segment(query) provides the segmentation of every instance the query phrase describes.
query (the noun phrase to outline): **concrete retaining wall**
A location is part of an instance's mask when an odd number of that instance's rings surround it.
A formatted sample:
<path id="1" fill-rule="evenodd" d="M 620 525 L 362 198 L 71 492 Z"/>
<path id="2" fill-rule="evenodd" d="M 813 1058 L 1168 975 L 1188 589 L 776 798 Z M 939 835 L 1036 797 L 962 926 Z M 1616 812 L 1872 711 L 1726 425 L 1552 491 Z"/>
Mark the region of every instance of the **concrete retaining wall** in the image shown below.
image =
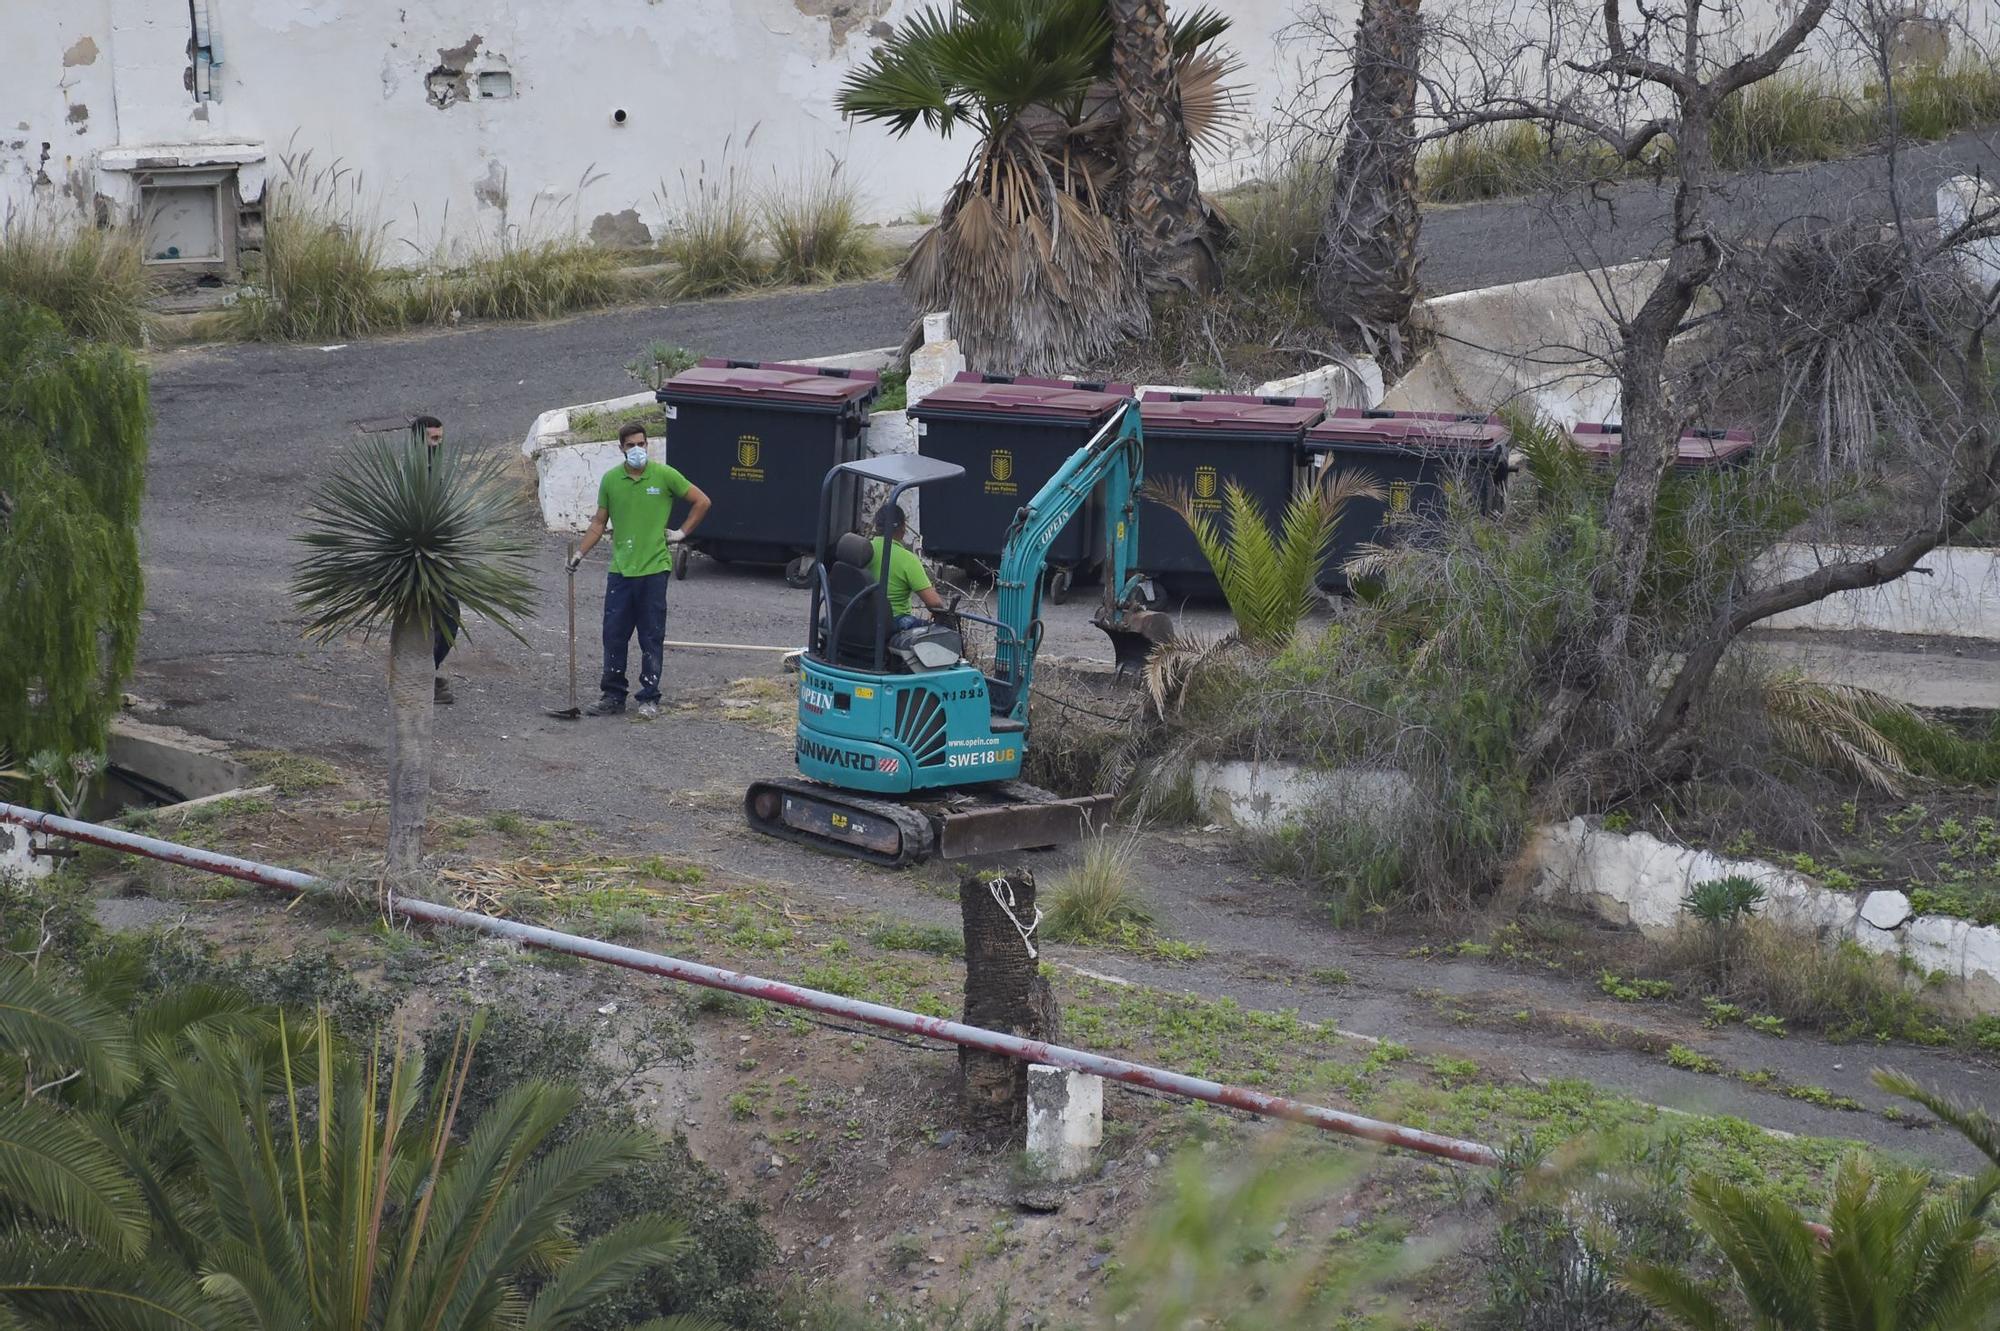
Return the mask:
<path id="1" fill-rule="evenodd" d="M 1867 630 L 1899 634 L 1950 636 L 2000 641 L 2000 550 L 1958 547 L 1937 549 L 1919 565 L 1929 573 L 1912 573 L 1883 587 L 1839 594 L 1764 622 L 1767 628 L 1836 631 Z M 1788 545 L 1778 547 L 1759 567 L 1760 582 L 1778 582 L 1825 565 L 1879 554 L 1878 547 L 1839 547 Z"/>
<path id="2" fill-rule="evenodd" d="M 2000 1012 L 2000 929 L 1947 917 L 1914 915 L 1908 897 L 1897 891 L 1846 893 L 1829 890 L 1805 875 L 1763 861 L 1734 859 L 1664 841 L 1644 833 L 1611 833 L 1578 818 L 1540 829 L 1529 851 L 1536 897 L 1589 912 L 1652 937 L 1671 936 L 1687 923 L 1681 902 L 1697 884 L 1739 874 L 1760 884 L 1767 894 L 1762 916 L 1783 926 L 1827 940 L 1849 937 L 1873 953 L 1904 956 L 1922 974 L 1940 973 L 1958 985 L 1965 1000 L 1982 1012 Z"/>

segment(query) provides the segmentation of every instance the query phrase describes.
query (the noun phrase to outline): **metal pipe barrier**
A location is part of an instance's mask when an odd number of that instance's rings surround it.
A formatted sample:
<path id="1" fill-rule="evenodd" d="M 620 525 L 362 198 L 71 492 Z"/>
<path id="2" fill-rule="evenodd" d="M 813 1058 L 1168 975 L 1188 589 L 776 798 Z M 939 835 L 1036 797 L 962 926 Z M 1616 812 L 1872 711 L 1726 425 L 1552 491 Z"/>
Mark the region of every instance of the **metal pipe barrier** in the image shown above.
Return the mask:
<path id="1" fill-rule="evenodd" d="M 1096 1075 L 1109 1080 L 1468 1164 L 1494 1167 L 1500 1155 L 1489 1146 L 1073 1048 L 1023 1038 L 942 1019 L 416 899 L 392 895 L 389 912 L 413 921 L 466 928 L 541 950 L 560 953 L 1017 1059 Z M 0 802 L 0 822 L 17 824 L 34 832 L 139 855 L 302 895 L 323 885 L 311 875 Z"/>

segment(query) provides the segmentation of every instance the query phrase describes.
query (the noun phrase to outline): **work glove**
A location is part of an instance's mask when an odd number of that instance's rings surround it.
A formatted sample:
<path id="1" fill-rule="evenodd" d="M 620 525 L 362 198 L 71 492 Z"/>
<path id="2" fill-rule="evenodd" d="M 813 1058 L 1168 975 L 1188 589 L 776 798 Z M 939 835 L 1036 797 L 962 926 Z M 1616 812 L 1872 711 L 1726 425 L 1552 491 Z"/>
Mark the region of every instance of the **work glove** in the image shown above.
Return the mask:
<path id="1" fill-rule="evenodd" d="M 678 545 L 684 542 L 686 538 L 684 532 L 680 529 L 668 529 L 666 534 L 669 545 Z"/>
<path id="2" fill-rule="evenodd" d="M 570 553 L 566 560 L 567 571 L 572 574 L 578 570 L 583 560 L 583 556 L 580 552 Z"/>

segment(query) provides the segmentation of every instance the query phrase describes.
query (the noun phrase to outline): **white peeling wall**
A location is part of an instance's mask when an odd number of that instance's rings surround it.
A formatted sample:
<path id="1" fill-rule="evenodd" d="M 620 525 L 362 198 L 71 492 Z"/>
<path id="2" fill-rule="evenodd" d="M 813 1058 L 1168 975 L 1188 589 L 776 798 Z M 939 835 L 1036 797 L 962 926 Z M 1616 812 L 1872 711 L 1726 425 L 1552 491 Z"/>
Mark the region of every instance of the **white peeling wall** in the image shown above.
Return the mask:
<path id="1" fill-rule="evenodd" d="M 756 190 L 844 161 L 874 220 L 892 220 L 941 198 L 973 144 L 918 130 L 899 141 L 878 127 L 847 125 L 833 106 L 842 79 L 918 0 L 758 0 L 603 0 L 589 5 L 451 0 L 399 5 L 369 0 L 195 0 L 209 21 L 214 99 L 200 102 L 191 88 L 189 7 L 178 0 L 0 0 L 7 10 L 37 10 L 0 42 L 0 209 L 40 201 L 83 214 L 101 193 L 108 209 L 134 206 L 130 174 L 97 171 L 96 153 L 123 146 L 261 143 L 276 181 L 287 153 L 349 168 L 393 239 L 391 257 L 414 260 L 446 234 L 460 243 L 510 227 L 588 232 L 628 241 L 656 234 L 682 201 L 682 180 L 732 167 Z M 1268 79 L 1278 66 L 1268 35 L 1286 22 L 1289 0 L 1248 0 L 1235 9 L 1249 65 Z"/>
<path id="2" fill-rule="evenodd" d="M 919 130 L 898 141 L 878 127 L 847 125 L 833 108 L 839 84 L 877 39 L 924 0 L 602 0 L 576 5 L 524 0 L 61 0 L 0 1 L 0 209 L 41 201 L 78 214 L 130 212 L 136 201 L 132 173 L 96 169 L 100 150 L 186 144 L 261 144 L 275 180 L 287 151 L 349 168 L 392 239 L 391 258 L 414 261 L 445 236 L 459 245 L 510 227 L 585 232 L 628 242 L 657 234 L 681 199 L 681 181 L 732 163 L 758 188 L 843 159 L 874 220 L 889 221 L 938 202 L 972 145 Z M 1205 181 L 1217 187 L 1263 171 L 1264 132 L 1314 56 L 1311 43 L 1281 40 L 1302 8 L 1300 0 L 1230 0 L 1245 122 L 1241 135 L 1204 166 Z M 1457 0 L 1439 13 L 1476 11 L 1501 26 L 1540 31 L 1539 4 Z M 1748 0 L 1730 11 L 1738 37 L 1766 30 L 1783 0 Z M 1325 0 L 1332 29 L 1351 32 L 1357 0 Z M 189 51 L 199 21 L 215 66 L 198 74 Z M 1991 11 L 1990 0 L 1941 0 L 1951 19 Z M 262 180 L 249 169 L 244 192 L 254 197 Z M 1339 71 L 1319 86 L 1344 91 Z M 214 96 L 196 96 L 204 76 Z"/>

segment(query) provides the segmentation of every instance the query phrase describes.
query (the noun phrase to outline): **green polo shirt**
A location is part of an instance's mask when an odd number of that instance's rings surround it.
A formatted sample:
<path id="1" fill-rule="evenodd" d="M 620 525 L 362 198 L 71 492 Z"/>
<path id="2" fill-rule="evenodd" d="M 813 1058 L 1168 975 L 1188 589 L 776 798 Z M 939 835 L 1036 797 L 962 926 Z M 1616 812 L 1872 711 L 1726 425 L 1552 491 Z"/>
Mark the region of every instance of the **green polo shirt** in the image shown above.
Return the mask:
<path id="1" fill-rule="evenodd" d="M 932 586 L 921 560 L 911 551 L 899 543 L 891 543 L 889 560 L 888 595 L 892 617 L 911 614 L 913 595 Z M 884 537 L 874 537 L 869 573 L 870 579 L 879 579 Z"/>
<path id="2" fill-rule="evenodd" d="M 672 555 L 666 536 L 674 503 L 689 492 L 691 484 L 680 472 L 658 461 L 649 461 L 640 475 L 634 478 L 622 463 L 604 474 L 600 481 L 597 506 L 608 513 L 612 534 L 613 554 L 609 571 L 628 577 L 641 577 L 672 570 Z"/>

